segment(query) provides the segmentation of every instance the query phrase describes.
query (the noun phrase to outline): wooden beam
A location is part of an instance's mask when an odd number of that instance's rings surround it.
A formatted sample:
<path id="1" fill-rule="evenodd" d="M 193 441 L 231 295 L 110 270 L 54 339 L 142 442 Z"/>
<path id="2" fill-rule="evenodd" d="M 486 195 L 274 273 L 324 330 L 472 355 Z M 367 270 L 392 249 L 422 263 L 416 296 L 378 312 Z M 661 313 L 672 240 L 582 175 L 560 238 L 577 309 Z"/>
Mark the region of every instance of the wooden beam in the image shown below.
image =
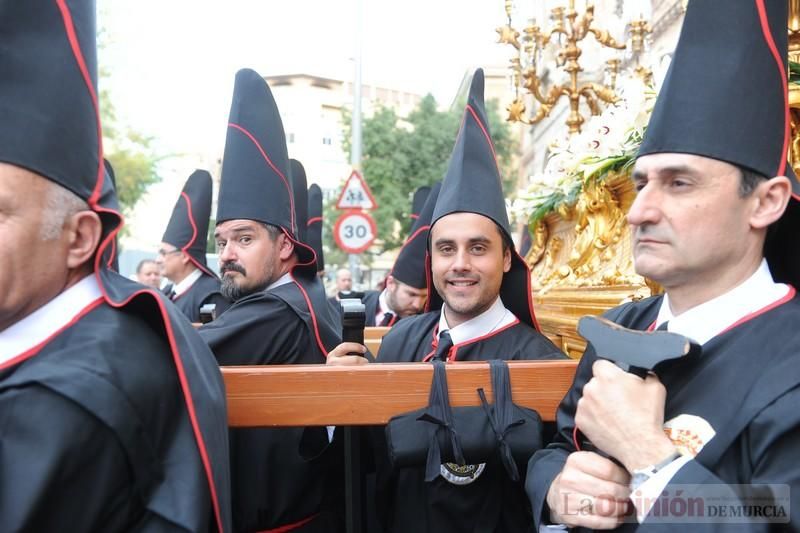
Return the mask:
<path id="1" fill-rule="evenodd" d="M 416 363 L 376 364 L 353 367 L 340 367 L 320 365 L 285 365 L 221 367 L 227 390 L 229 425 L 233 427 L 259 427 L 345 425 L 384 425 L 392 416 L 427 406 L 432 374 L 432 365 Z M 536 409 L 544 420 L 554 420 L 556 409 L 572 382 L 577 362 L 573 360 L 554 361 L 509 361 L 513 400 L 519 405 Z M 491 382 L 488 362 L 459 362 L 447 364 L 448 385 L 451 404 L 455 406 L 480 405 L 476 389 L 483 387 L 488 397 L 492 399 Z"/>

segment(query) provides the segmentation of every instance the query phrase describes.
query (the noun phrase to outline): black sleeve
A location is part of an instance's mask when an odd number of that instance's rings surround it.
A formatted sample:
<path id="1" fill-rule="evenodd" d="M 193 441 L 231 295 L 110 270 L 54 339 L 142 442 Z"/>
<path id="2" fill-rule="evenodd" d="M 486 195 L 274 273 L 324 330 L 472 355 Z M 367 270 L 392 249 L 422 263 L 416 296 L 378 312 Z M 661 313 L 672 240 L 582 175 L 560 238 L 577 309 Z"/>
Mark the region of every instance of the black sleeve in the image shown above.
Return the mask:
<path id="1" fill-rule="evenodd" d="M 559 406 L 556 415 L 557 430 L 551 443 L 542 450 L 537 451 L 531 458 L 528 464 L 526 483 L 526 491 L 531 502 L 533 516 L 536 529 L 549 523 L 549 510 L 546 505 L 546 497 L 553 480 L 561 471 L 569 454 L 578 450 L 574 441 L 575 424 L 574 417 L 578 401 L 582 395 L 582 389 L 592 376 L 592 366 L 597 357 L 593 347 L 589 344 L 581 358 L 571 387 Z M 625 306 L 608 311 L 603 316 L 616 322 Z"/>
<path id="2" fill-rule="evenodd" d="M 303 321 L 279 298 L 262 298 L 257 300 L 238 302 L 215 320 L 202 326 L 198 331 L 203 339 L 207 342 L 220 365 L 249 365 L 295 363 L 308 363 L 312 361 L 297 359 L 311 353 L 307 329 Z"/>
<path id="3" fill-rule="evenodd" d="M 132 478 L 124 452 L 114 434 L 89 413 L 70 400 L 42 386 L 32 385 L 4 391 L 0 396 L 0 514 L 3 529 L 10 531 L 55 531 L 67 528 L 74 531 L 112 531 L 130 529 L 132 518 L 143 514 L 143 505 L 135 492 Z"/>

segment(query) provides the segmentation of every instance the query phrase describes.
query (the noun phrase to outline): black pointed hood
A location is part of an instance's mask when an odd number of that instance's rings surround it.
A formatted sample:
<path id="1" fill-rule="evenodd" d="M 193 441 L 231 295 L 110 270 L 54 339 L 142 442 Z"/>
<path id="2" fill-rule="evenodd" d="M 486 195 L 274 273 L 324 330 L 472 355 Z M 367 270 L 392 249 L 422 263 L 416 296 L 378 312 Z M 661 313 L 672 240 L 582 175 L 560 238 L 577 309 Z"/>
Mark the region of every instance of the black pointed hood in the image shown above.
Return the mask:
<path id="1" fill-rule="evenodd" d="M 431 186 L 421 186 L 416 189 L 413 196 L 410 217 L 412 220 L 412 225 L 416 221 L 425 205 L 428 197 L 431 191 Z"/>
<path id="2" fill-rule="evenodd" d="M 213 182 L 211 176 L 207 171 L 198 169 L 193 172 L 187 180 L 181 193 L 176 202 L 169 222 L 161 240 L 170 244 L 188 254 L 195 266 L 212 277 L 218 277 L 207 267 L 206 254 L 208 230 L 211 211 Z"/>
<path id="3" fill-rule="evenodd" d="M 97 74 L 95 10 L 94 2 L 74 2 L 62 0 L 47 3 L 33 0 L 28 2 L 3 2 L 0 8 L 0 36 L 3 46 L 0 60 L 0 161 L 22 167 L 41 175 L 69 190 L 87 202 L 91 209 L 101 214 L 104 232 L 103 242 L 106 246 L 114 240 L 107 235 L 118 230 L 122 223 L 121 214 L 104 210 L 98 202 L 108 179 L 104 166 L 102 140 L 97 94 Z M 96 266 L 103 254 L 100 249 Z"/>
<path id="4" fill-rule="evenodd" d="M 438 182 L 431 188 L 427 186 L 426 201 L 411 229 L 411 233 L 401 249 L 390 273 L 396 279 L 412 287 L 419 289 L 427 288 L 426 261 L 429 230 L 436 202 L 442 183 Z"/>
<path id="5" fill-rule="evenodd" d="M 770 230 L 764 250 L 775 280 L 796 284 L 800 282 L 800 249 L 795 245 L 800 224 L 800 184 L 787 161 L 790 136 L 787 76 L 788 6 L 786 0 L 742 0 L 726 3 L 722 10 L 716 2 L 692 0 L 688 6 L 675 53 L 655 106 L 638 155 L 672 152 L 700 155 L 744 167 L 770 178 L 774 176 L 788 176 L 792 182 L 793 198 L 782 218 Z"/>
<path id="6" fill-rule="evenodd" d="M 303 243 L 308 244 L 307 237 L 308 211 L 308 200 L 307 179 L 304 167 L 298 160 L 290 159 L 291 178 L 294 197 L 295 216 L 297 227 L 297 237 Z"/>
<path id="7" fill-rule="evenodd" d="M 161 332 L 170 350 L 197 445 L 207 478 L 218 529 L 228 530 L 230 523 L 228 448 L 224 414 L 224 388 L 218 370 L 207 347 L 179 311 L 165 301 L 163 295 L 125 278 L 106 268 L 115 255 L 112 247 L 123 220 L 109 169 L 104 167 L 101 124 L 97 96 L 95 1 L 87 0 L 0 1 L 0 161 L 30 170 L 83 198 L 102 221 L 103 233 L 93 261 L 94 272 L 106 304 L 136 315 L 152 324 L 154 330 Z M 186 510 L 177 486 L 161 483 L 146 496 L 177 502 L 164 512 L 166 521 Z M 165 480 L 193 478 L 197 475 L 191 462 L 160 465 Z"/>
<path id="8" fill-rule="evenodd" d="M 295 243 L 295 248 L 301 267 L 306 267 L 315 261 L 313 250 L 298 240 L 294 195 L 291 182 L 291 173 L 284 130 L 278 109 L 268 84 L 258 73 L 250 69 L 241 69 L 236 75 L 225 146 L 218 204 L 217 224 L 234 219 L 249 219 L 280 227 Z"/>
<path id="9" fill-rule="evenodd" d="M 501 179 L 494 147 L 490 134 L 484 103 L 484 75 L 482 69 L 477 69 L 473 76 L 466 107 L 458 135 L 434 210 L 431 228 L 443 217 L 453 213 L 468 212 L 483 215 L 496 223 L 511 246 L 511 268 L 503 277 L 500 293 L 504 305 L 522 321 L 538 329 L 533 310 L 529 268 L 513 247 Z M 431 285 L 429 289 L 428 309 L 439 309 L 442 304 L 441 298 Z"/>
<path id="10" fill-rule="evenodd" d="M 314 249 L 317 260 L 317 271 L 322 273 L 325 269 L 324 255 L 322 241 L 323 217 L 323 200 L 321 188 L 316 184 L 312 184 L 308 190 L 308 210 L 307 233 L 307 243 Z"/>

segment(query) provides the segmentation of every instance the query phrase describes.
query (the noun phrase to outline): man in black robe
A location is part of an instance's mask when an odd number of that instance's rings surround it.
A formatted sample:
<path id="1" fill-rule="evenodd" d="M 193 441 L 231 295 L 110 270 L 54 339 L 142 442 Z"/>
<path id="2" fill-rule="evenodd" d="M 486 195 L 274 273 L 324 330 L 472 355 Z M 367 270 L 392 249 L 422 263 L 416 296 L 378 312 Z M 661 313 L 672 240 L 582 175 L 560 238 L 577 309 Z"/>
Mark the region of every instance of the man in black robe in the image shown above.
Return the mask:
<path id="1" fill-rule="evenodd" d="M 95 4 L 91 1 L 0 2 L 0 118 L 0 233 L 3 237 L 0 314 L 0 529 L 7 531 L 224 531 L 230 530 L 227 428 L 224 385 L 212 353 L 179 312 L 160 293 L 109 271 L 105 260 L 114 258 L 109 249 L 123 222 L 109 175 L 104 168 L 96 86 Z"/>
<path id="2" fill-rule="evenodd" d="M 164 292 L 187 317 L 193 323 L 201 322 L 201 308 L 208 305 L 213 306 L 212 316 L 219 316 L 230 304 L 221 294 L 219 278 L 207 267 L 206 256 L 207 239 L 212 199 L 212 178 L 206 170 L 195 170 L 187 180 L 174 208 L 170 220 L 163 236 L 157 258 L 163 274 L 171 283 L 164 287 Z"/>
<path id="3" fill-rule="evenodd" d="M 513 247 L 492 141 L 489 135 L 483 101 L 484 78 L 482 69 L 474 73 L 465 115 L 433 213 L 428 242 L 430 261 L 426 269 L 432 283 L 427 313 L 400 320 L 382 340 L 379 362 L 415 362 L 436 359 L 452 362 L 497 359 L 561 359 L 565 355 L 538 331 L 532 309 L 529 268 Z M 431 482 L 425 482 L 425 467 L 390 469 L 382 436 L 376 433 L 377 495 L 378 515 L 387 532 L 482 531 L 511 533 L 531 530 L 532 519 L 523 488 L 523 481 L 512 482 L 499 459 L 465 467 L 442 463 L 439 476 Z"/>
<path id="4" fill-rule="evenodd" d="M 796 242 L 800 221 L 800 185 L 787 161 L 789 117 L 786 101 L 787 3 L 780 0 L 730 2 L 722 12 L 711 2 L 690 2 L 675 55 L 656 104 L 632 176 L 638 193 L 628 215 L 633 234 L 633 255 L 637 272 L 661 284 L 667 293 L 610 310 L 606 317 L 623 326 L 637 330 L 664 329 L 690 337 L 703 348 L 700 355 L 662 365 L 644 379 L 623 372 L 588 346 L 572 386 L 558 410 L 558 432 L 553 443 L 530 460 L 527 486 L 537 524 L 557 523 L 594 529 L 657 531 L 737 531 L 798 530 L 800 526 L 800 467 L 796 457 L 800 444 L 800 344 L 795 330 L 800 322 L 800 305 L 793 287 L 800 281 L 800 256 Z"/>
<path id="5" fill-rule="evenodd" d="M 340 334 L 330 317 L 322 284 L 316 274 L 316 262 L 313 250 L 298 239 L 298 224 L 305 225 L 307 221 L 298 219 L 283 126 L 269 86 L 257 72 L 245 68 L 237 73 L 226 141 L 215 232 L 222 276 L 222 293 L 234 302 L 222 315 L 199 330 L 222 365 L 324 363 L 328 354 L 340 341 Z M 327 447 L 330 438 L 325 428 L 287 428 L 283 429 L 235 429 L 230 432 L 234 528 L 238 531 L 258 531 L 279 528 L 283 531 L 336 531 L 334 514 L 324 508 L 326 467 L 311 459 Z"/>

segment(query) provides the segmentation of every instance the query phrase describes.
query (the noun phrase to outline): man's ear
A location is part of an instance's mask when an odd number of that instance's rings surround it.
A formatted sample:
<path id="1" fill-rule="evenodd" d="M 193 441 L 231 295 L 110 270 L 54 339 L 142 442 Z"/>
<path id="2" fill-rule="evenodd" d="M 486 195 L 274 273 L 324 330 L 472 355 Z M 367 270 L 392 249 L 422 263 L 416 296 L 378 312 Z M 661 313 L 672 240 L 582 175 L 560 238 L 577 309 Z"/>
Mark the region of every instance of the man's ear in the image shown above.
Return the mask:
<path id="1" fill-rule="evenodd" d="M 754 199 L 756 203 L 750 217 L 750 226 L 757 229 L 765 228 L 779 219 L 783 214 L 791 197 L 791 183 L 788 177 L 778 176 L 765 181 L 759 184 L 753 192 Z"/>
<path id="2" fill-rule="evenodd" d="M 187 265 L 191 262 L 191 258 L 187 252 L 182 252 L 180 258 L 183 265 Z"/>
<path id="3" fill-rule="evenodd" d="M 71 269 L 75 269 L 92 260 L 99 244 L 102 232 L 102 223 L 97 213 L 93 211 L 85 210 L 74 214 L 69 217 L 65 225 L 65 230 L 67 233 L 67 267 Z"/>
<path id="4" fill-rule="evenodd" d="M 294 242 L 284 233 L 278 236 L 279 241 L 279 256 L 282 261 L 286 261 L 291 257 L 294 252 Z"/>
<path id="5" fill-rule="evenodd" d="M 394 292 L 396 289 L 396 282 L 393 276 L 392 275 L 388 275 L 386 279 L 386 287 L 389 291 L 390 292 Z"/>
<path id="6" fill-rule="evenodd" d="M 511 267 L 511 250 L 512 249 L 509 248 L 505 249 L 503 255 L 504 255 L 503 260 L 503 272 L 505 273 L 509 272 L 509 271 Z"/>

